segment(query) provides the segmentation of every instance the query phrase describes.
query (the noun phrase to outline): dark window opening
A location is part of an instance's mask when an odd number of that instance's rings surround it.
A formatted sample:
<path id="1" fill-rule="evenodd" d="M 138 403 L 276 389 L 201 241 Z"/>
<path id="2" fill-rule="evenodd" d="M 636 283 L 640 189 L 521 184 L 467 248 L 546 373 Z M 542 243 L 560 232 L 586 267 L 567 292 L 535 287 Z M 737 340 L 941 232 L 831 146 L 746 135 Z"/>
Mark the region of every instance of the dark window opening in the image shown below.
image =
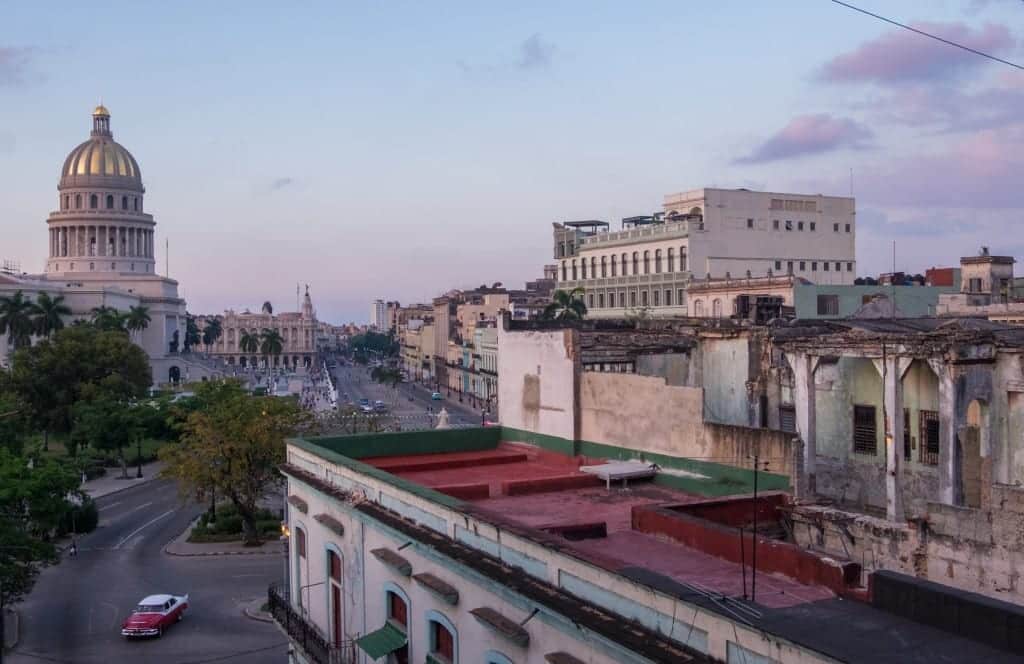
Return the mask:
<path id="1" fill-rule="evenodd" d="M 858 454 L 877 455 L 877 423 L 875 406 L 854 405 L 854 432 L 853 451 Z"/>
<path id="2" fill-rule="evenodd" d="M 937 465 L 939 461 L 940 438 L 939 433 L 939 416 L 937 411 L 926 411 L 922 410 L 920 413 L 920 422 L 919 435 L 920 437 L 919 458 L 922 463 L 930 465 Z"/>
<path id="3" fill-rule="evenodd" d="M 817 314 L 820 315 L 837 316 L 839 313 L 839 300 L 838 295 L 817 295 Z"/>

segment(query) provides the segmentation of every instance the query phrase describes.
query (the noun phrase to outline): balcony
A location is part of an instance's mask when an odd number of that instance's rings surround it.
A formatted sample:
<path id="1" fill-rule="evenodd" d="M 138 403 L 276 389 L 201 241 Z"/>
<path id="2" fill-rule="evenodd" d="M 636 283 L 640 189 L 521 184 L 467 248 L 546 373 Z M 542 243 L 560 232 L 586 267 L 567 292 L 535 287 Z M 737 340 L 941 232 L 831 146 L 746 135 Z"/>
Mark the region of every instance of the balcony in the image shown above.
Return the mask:
<path id="1" fill-rule="evenodd" d="M 268 601 L 269 611 L 278 625 L 288 636 L 294 645 L 302 649 L 308 659 L 316 664 L 355 664 L 357 660 L 355 640 L 347 640 L 332 645 L 329 640 L 316 625 L 296 611 L 289 601 L 289 592 L 287 587 L 273 583 L 268 589 Z"/>

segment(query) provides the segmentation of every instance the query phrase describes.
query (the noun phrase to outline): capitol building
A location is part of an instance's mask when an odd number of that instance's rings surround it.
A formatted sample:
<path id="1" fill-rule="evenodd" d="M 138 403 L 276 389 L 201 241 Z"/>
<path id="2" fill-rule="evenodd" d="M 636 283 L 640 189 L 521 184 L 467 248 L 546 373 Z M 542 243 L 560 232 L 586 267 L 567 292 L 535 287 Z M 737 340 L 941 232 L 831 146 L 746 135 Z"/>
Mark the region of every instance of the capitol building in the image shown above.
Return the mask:
<path id="1" fill-rule="evenodd" d="M 70 151 L 60 170 L 58 206 L 47 218 L 47 254 L 43 274 L 0 273 L 0 296 L 9 296 L 20 290 L 33 301 L 41 292 L 63 296 L 75 319 L 88 318 L 93 309 L 104 306 L 127 312 L 133 306 L 145 306 L 152 320 L 147 328 L 133 338 L 148 354 L 155 384 L 209 375 L 210 369 L 201 363 L 178 352 L 184 340 L 186 321 L 186 303 L 178 294 L 178 281 L 157 274 L 156 249 L 156 221 L 144 206 L 145 189 L 139 164 L 129 151 L 113 139 L 110 112 L 101 104 L 92 112 L 92 130 L 88 139 Z M 9 362 L 6 334 L 0 341 L 0 362 Z"/>

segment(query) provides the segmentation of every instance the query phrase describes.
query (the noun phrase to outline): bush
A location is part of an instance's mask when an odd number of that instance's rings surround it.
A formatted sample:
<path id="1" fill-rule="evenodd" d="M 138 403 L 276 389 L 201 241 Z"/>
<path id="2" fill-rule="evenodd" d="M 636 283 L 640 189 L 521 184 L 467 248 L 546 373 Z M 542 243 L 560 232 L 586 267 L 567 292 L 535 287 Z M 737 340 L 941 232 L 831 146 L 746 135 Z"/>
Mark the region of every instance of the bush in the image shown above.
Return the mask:
<path id="1" fill-rule="evenodd" d="M 98 509 L 94 501 L 90 498 L 86 498 L 81 505 L 74 505 L 65 516 L 58 530 L 60 534 L 74 533 L 78 534 L 91 532 L 97 527 L 99 518 Z"/>
<path id="2" fill-rule="evenodd" d="M 211 524 L 211 530 L 216 533 L 227 534 L 242 533 L 242 518 L 237 515 L 222 517 L 218 514 L 217 520 Z"/>
<path id="3" fill-rule="evenodd" d="M 256 521 L 257 531 L 261 534 L 267 535 L 272 534 L 278 534 L 281 528 L 280 521 L 276 519 L 271 520 L 260 520 Z"/>

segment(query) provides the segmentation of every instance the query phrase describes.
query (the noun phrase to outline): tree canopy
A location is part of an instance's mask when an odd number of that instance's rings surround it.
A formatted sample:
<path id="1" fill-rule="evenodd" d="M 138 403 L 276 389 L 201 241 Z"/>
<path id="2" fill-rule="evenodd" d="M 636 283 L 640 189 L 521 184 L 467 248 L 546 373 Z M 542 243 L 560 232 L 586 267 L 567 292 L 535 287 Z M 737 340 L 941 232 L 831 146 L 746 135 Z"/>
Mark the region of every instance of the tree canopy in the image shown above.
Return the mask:
<path id="1" fill-rule="evenodd" d="M 72 508 L 69 497 L 83 498 L 78 491 L 79 476 L 69 465 L 47 458 L 34 459 L 30 468 L 25 458 L 0 448 L 0 578 L 4 579 L 0 587 L 0 603 L 6 605 L 20 600 L 30 590 L 41 567 L 57 561 L 57 552 L 51 537 Z"/>
<path id="2" fill-rule="evenodd" d="M 196 391 L 196 409 L 188 415 L 181 443 L 162 447 L 159 457 L 167 463 L 162 474 L 179 480 L 182 491 L 202 497 L 214 490 L 217 495 L 227 497 L 236 508 L 243 521 L 244 539 L 247 544 L 257 544 L 259 535 L 256 525 L 257 503 L 268 487 L 280 479 L 277 467 L 285 461 L 285 439 L 306 422 L 307 416 L 292 399 L 250 396 L 237 381 L 211 381 L 201 384 Z"/>
<path id="3" fill-rule="evenodd" d="M 77 401 L 102 397 L 124 402 L 144 395 L 151 382 L 151 369 L 146 354 L 123 333 L 98 329 L 88 325 L 77 325 L 60 330 L 50 338 L 16 352 L 10 377 L 11 388 L 29 409 L 33 420 L 39 428 L 52 432 L 69 432 L 73 421 L 72 408 Z"/>

